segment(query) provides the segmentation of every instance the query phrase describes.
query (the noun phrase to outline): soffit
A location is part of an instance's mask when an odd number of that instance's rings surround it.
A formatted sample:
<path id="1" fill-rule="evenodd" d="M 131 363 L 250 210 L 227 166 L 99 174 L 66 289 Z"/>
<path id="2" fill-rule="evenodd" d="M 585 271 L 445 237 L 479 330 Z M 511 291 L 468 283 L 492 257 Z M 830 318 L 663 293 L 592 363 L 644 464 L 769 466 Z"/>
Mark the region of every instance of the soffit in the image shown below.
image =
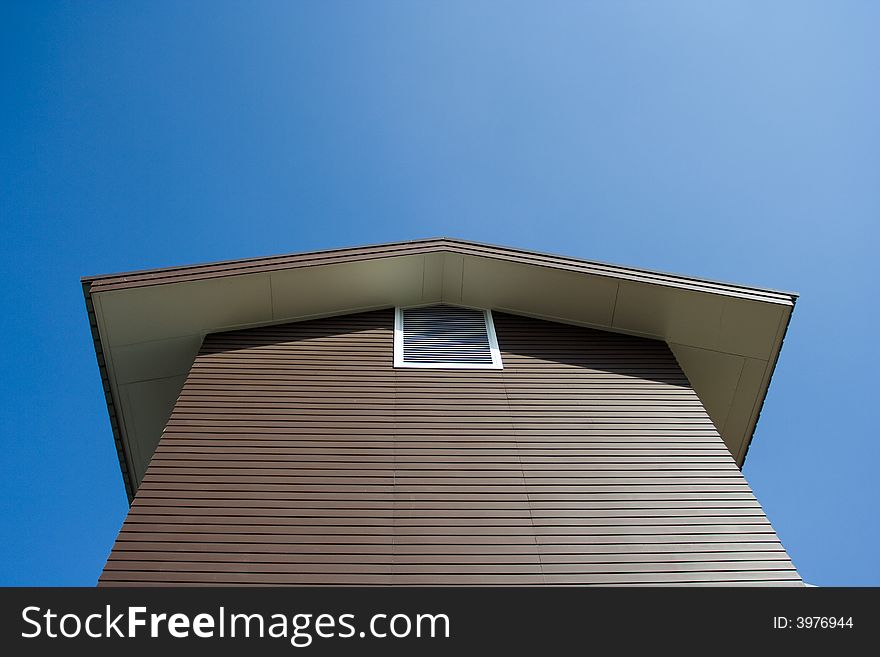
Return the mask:
<path id="1" fill-rule="evenodd" d="M 445 239 L 169 269 L 84 279 L 84 288 L 122 466 L 130 496 L 137 489 L 204 334 L 390 307 L 444 302 L 479 307 L 667 341 L 736 461 L 742 466 L 794 303 L 795 295 Z"/>

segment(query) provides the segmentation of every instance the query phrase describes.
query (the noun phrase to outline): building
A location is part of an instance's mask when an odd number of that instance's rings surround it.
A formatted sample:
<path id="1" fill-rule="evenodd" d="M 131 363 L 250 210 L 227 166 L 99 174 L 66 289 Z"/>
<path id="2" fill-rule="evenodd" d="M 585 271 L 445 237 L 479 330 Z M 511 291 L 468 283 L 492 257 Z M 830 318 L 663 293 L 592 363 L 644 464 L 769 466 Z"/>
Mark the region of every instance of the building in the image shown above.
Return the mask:
<path id="1" fill-rule="evenodd" d="M 82 284 L 130 510 L 111 552 L 99 584 L 286 584 L 465 585 L 650 584 L 799 585 L 803 584 L 741 472 L 796 299 L 796 295 L 450 239 L 427 240 L 84 278 Z"/>

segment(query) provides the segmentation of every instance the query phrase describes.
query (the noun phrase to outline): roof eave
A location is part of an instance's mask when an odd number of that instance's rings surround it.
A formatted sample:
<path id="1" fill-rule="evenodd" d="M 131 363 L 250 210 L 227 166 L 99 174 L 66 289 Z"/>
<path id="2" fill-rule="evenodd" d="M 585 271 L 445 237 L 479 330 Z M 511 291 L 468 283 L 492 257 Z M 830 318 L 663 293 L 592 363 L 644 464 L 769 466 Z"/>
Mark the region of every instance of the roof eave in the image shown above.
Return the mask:
<path id="1" fill-rule="evenodd" d="M 121 420 L 121 408 L 115 396 L 105 354 L 106 345 L 102 339 L 100 322 L 96 314 L 93 294 L 218 278 L 237 277 L 255 273 L 277 272 L 300 268 L 401 256 L 437 253 L 449 253 L 511 262 L 663 287 L 738 298 L 748 301 L 787 306 L 784 328 L 770 357 L 771 365 L 757 404 L 757 412 L 743 447 L 734 457 L 740 467 L 744 463 L 781 349 L 798 295 L 794 293 L 713 281 L 536 252 L 447 238 L 432 238 L 360 247 L 353 247 L 286 255 L 217 262 L 200 265 L 171 267 L 116 274 L 82 277 L 82 287 L 97 360 L 126 492 L 130 502 L 136 493 L 135 469 L 125 433 L 125 422 Z"/>
<path id="2" fill-rule="evenodd" d="M 111 427 L 124 486 L 129 503 L 133 501 L 135 490 L 131 475 L 132 467 L 130 455 L 125 445 L 126 442 L 118 419 L 117 406 L 115 402 L 104 356 L 104 350 L 91 295 L 91 283 L 84 279 L 82 285 L 88 320 L 106 404 Z"/>

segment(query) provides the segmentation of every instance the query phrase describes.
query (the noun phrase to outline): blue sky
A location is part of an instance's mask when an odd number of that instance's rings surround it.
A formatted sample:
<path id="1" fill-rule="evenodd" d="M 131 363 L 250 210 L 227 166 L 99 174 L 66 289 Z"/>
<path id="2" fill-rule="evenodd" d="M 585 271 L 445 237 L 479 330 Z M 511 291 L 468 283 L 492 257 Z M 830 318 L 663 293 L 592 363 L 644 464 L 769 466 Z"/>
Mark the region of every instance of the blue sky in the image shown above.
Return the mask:
<path id="1" fill-rule="evenodd" d="M 801 296 L 744 471 L 805 580 L 822 585 L 880 585 L 880 495 L 877 417 L 877 250 L 880 225 L 880 5 L 873 2 L 469 2 L 4 2 L 0 8 L 0 300 L 3 304 L 0 394 L 0 584 L 94 584 L 127 509 L 78 280 L 81 275 L 443 235 L 801 292 Z"/>

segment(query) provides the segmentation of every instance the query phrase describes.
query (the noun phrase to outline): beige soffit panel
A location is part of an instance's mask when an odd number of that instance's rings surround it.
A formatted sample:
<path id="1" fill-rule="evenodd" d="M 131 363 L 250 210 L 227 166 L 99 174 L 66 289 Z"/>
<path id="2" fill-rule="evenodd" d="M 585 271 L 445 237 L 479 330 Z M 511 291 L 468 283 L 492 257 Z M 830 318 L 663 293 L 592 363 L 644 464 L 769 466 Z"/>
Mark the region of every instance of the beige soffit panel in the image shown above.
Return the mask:
<path id="1" fill-rule="evenodd" d="M 466 256 L 462 263 L 462 283 L 460 302 L 466 305 L 550 317 L 559 317 L 568 322 L 606 327 L 610 326 L 617 289 L 617 281 L 598 277 L 587 277 L 572 272 Z"/>
<path id="2" fill-rule="evenodd" d="M 671 343 L 683 344 L 717 350 L 725 298 L 701 292 L 692 292 L 674 288 L 666 288 L 642 283 L 620 282 L 612 328 L 638 333 L 646 336 L 664 339 Z"/>
<path id="3" fill-rule="evenodd" d="M 186 336 L 117 346 L 113 350 L 113 364 L 117 385 L 187 374 L 201 344 L 203 336 L 199 333 Z"/>
<path id="4" fill-rule="evenodd" d="M 769 375 L 770 365 L 768 361 L 750 358 L 746 357 L 736 391 L 725 422 L 720 432 L 724 436 L 742 436 L 751 435 L 752 423 L 756 421 L 758 399 L 756 391 L 762 390 Z M 731 448 L 732 453 L 739 463 L 744 458 L 747 442 L 743 440 L 735 447 L 736 451 Z"/>
<path id="5" fill-rule="evenodd" d="M 190 281 L 167 285 L 132 288 L 101 293 L 101 309 L 108 333 L 105 337 L 111 347 L 203 333 L 207 328 L 239 325 L 253 321 L 254 317 L 271 318 L 271 299 L 268 273 L 199 281 Z"/>
<path id="6" fill-rule="evenodd" d="M 129 433 L 132 446 L 132 468 L 135 481 L 139 483 L 142 479 L 151 458 L 161 436 L 186 377 L 185 375 L 126 384 L 121 386 L 122 396 L 126 401 L 126 429 Z"/>
<path id="7" fill-rule="evenodd" d="M 778 331 L 788 309 L 783 306 L 768 304 L 758 304 L 735 298 L 726 298 L 719 337 L 719 348 L 726 352 L 764 360 L 770 359 L 778 337 Z"/>
<path id="8" fill-rule="evenodd" d="M 738 452 L 740 445 L 740 437 L 731 435 L 725 436 L 722 431 L 728 418 L 740 380 L 745 361 L 743 357 L 676 343 L 670 343 L 670 347 L 678 362 L 694 389 L 699 391 L 698 395 L 710 417 L 733 455 Z"/>
<path id="9" fill-rule="evenodd" d="M 445 260 L 452 255 L 444 253 L 432 253 L 424 256 L 424 267 L 422 281 L 422 302 L 425 303 L 435 300 L 440 301 L 443 297 L 443 281 Z"/>
<path id="10" fill-rule="evenodd" d="M 463 256 L 457 253 L 450 253 L 444 255 L 442 267 L 441 280 L 441 297 L 443 301 L 451 303 L 462 303 L 463 271 Z"/>
<path id="11" fill-rule="evenodd" d="M 272 319 L 280 321 L 311 316 L 319 316 L 360 309 L 414 304 L 422 302 L 425 256 L 415 255 L 279 271 L 271 273 L 272 304 L 273 308 Z"/>
<path id="12" fill-rule="evenodd" d="M 443 301 L 489 308 L 578 325 L 664 340 L 669 344 L 734 457 L 741 466 L 773 371 L 796 295 L 450 239 L 436 239 L 83 278 L 86 305 L 127 491 L 133 496 L 205 333 L 395 306 Z"/>

